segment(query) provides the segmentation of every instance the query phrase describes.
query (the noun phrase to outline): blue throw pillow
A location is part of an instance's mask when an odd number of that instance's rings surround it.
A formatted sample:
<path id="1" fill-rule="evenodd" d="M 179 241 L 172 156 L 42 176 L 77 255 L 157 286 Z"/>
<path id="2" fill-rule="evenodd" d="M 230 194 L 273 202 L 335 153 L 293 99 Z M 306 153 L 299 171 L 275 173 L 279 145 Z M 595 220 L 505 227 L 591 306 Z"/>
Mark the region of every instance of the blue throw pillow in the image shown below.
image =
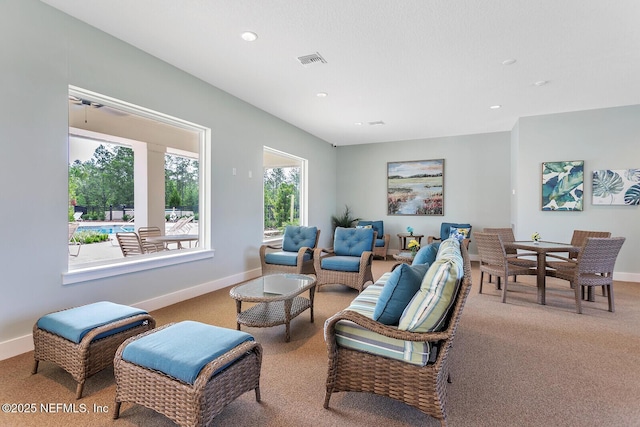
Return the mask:
<path id="1" fill-rule="evenodd" d="M 435 260 L 437 256 L 439 245 L 440 247 L 441 242 L 437 241 L 430 244 L 421 248 L 417 253 L 412 262 L 412 265 L 425 264 L 428 266 L 432 264 Z"/>
<path id="2" fill-rule="evenodd" d="M 376 304 L 372 319 L 387 325 L 397 325 L 402 314 L 408 304 L 419 289 L 423 279 L 429 267 L 425 264 L 412 265 L 402 264 L 392 272 L 385 284 Z"/>

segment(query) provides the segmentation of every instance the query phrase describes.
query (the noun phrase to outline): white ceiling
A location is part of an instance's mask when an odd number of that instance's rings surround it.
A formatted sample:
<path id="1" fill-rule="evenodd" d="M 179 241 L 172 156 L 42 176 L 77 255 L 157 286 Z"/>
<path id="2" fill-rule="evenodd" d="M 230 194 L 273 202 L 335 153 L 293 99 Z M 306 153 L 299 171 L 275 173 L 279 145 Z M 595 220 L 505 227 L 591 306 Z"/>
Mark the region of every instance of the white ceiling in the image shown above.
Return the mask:
<path id="1" fill-rule="evenodd" d="M 236 0 L 41 0 L 58 9 L 127 42 L 336 146 L 511 130 L 518 117 L 627 105 L 640 104 L 640 0 Z M 319 52 L 328 63 L 302 66 L 297 57 Z M 259 36 L 255 42 L 245 42 L 240 36 L 243 31 L 253 31 Z M 513 65 L 502 65 L 506 59 L 516 59 Z M 316 97 L 317 92 L 327 92 L 326 98 Z M 500 109 L 489 109 L 490 105 L 502 105 Z M 380 120 L 385 125 L 369 125 Z"/>

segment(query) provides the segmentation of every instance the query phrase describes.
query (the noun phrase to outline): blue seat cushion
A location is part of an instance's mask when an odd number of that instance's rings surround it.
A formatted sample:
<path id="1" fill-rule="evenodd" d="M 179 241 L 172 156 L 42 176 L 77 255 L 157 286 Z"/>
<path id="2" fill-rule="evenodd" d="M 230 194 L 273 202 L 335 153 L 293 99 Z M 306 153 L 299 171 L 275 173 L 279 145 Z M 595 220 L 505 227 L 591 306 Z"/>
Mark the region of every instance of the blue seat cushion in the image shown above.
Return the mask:
<path id="1" fill-rule="evenodd" d="M 328 270 L 351 272 L 358 272 L 360 267 L 360 257 L 344 256 L 331 256 L 325 257 L 321 260 L 321 268 Z"/>
<path id="2" fill-rule="evenodd" d="M 102 301 L 45 315 L 37 321 L 38 328 L 51 332 L 75 343 L 79 343 L 88 332 L 98 327 L 123 319 L 141 314 L 149 314 L 145 311 L 137 308 L 105 301 Z M 121 331 L 139 325 L 142 321 L 137 323 L 109 331 L 98 335 L 94 340 L 117 333 Z"/>
<path id="3" fill-rule="evenodd" d="M 376 304 L 372 319 L 387 325 L 397 325 L 400 318 L 403 312 L 416 293 L 420 289 L 423 278 L 429 267 L 427 264 L 419 264 L 410 266 L 406 264 L 401 264 L 390 275 L 385 284 Z"/>
<path id="4" fill-rule="evenodd" d="M 280 251 L 278 252 L 273 252 L 265 254 L 265 262 L 268 264 L 273 264 L 291 266 L 296 266 L 298 253 L 296 252 L 288 252 Z M 311 259 L 311 254 L 308 252 L 304 254 L 303 260 L 306 261 Z"/>
<path id="5" fill-rule="evenodd" d="M 227 352 L 246 341 L 255 340 L 252 336 L 245 332 L 215 326 L 193 321 L 182 321 L 133 341 L 124 348 L 122 355 L 122 359 L 140 366 L 159 371 L 188 384 L 193 384 L 203 367 Z"/>
<path id="6" fill-rule="evenodd" d="M 305 247 L 314 248 L 316 243 L 317 227 L 291 226 L 286 226 L 282 246 L 283 251 L 290 252 L 298 252 L 300 248 Z"/>
<path id="7" fill-rule="evenodd" d="M 343 256 L 351 256 L 360 257 L 364 251 L 372 251 L 374 240 L 374 232 L 373 228 L 349 228 L 337 227 L 335 231 L 334 240 L 334 251 L 336 255 Z"/>
<path id="8" fill-rule="evenodd" d="M 383 239 L 376 239 L 375 244 L 376 247 L 384 247 L 385 245 L 385 240 Z"/>
<path id="9" fill-rule="evenodd" d="M 441 242 L 437 241 L 423 247 L 418 251 L 412 262 L 412 265 L 423 264 L 431 265 L 435 260 L 437 256 L 439 245 L 440 247 Z"/>

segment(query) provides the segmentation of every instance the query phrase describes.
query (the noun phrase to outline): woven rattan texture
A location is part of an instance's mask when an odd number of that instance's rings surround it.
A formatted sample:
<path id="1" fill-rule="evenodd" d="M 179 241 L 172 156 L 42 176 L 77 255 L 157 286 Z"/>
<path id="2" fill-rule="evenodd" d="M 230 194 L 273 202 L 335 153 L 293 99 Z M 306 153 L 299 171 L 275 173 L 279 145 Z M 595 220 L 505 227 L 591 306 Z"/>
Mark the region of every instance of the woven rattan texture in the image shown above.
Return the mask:
<path id="1" fill-rule="evenodd" d="M 461 244 L 461 250 L 464 262 L 464 276 L 453 306 L 445 329 L 440 332 L 421 333 L 397 330 L 397 327 L 384 325 L 355 312 L 347 310 L 340 312 L 328 319 L 325 325 L 325 333 L 328 351 L 328 371 L 324 407 L 328 409 L 331 393 L 341 391 L 368 392 L 389 397 L 404 402 L 437 419 L 445 426 L 447 418 L 446 404 L 447 390 L 446 384 L 449 377 L 448 356 L 453 342 L 461 314 L 472 284 L 470 260 L 465 246 Z M 435 362 L 422 367 L 367 353 L 344 348 L 337 345 L 335 337 L 335 324 L 341 320 L 348 320 L 379 334 L 404 340 L 432 342 L 438 344 L 438 352 Z"/>
<path id="2" fill-rule="evenodd" d="M 34 352 L 34 361 L 33 374 L 37 373 L 39 361 L 46 361 L 54 363 L 70 373 L 77 382 L 76 399 L 81 397 L 84 384 L 87 378 L 112 365 L 114 356 L 117 349 L 126 339 L 154 328 L 156 323 L 152 317 L 146 313 L 104 325 L 91 331 L 84 336 L 80 343 L 75 343 L 64 338 L 39 328 L 36 323 L 33 328 Z M 141 321 L 145 322 L 143 324 L 94 341 L 95 336 L 107 331 Z"/>
<path id="3" fill-rule="evenodd" d="M 209 425 L 215 416 L 221 412 L 225 406 L 247 391 L 254 390 L 257 402 L 261 401 L 259 385 L 262 360 L 262 346 L 254 341 L 245 342 L 209 363 L 201 370 L 193 385 L 178 380 L 163 373 L 133 364 L 122 359 L 122 352 L 129 343 L 148 334 L 143 334 L 126 340 L 117 350 L 114 361 L 114 371 L 116 379 L 116 390 L 114 420 L 120 416 L 121 403 L 128 402 L 144 406 L 166 416 L 179 425 L 188 427 Z M 214 375 L 215 371 L 227 365 L 227 367 Z M 170 327 L 170 323 L 161 328 Z"/>

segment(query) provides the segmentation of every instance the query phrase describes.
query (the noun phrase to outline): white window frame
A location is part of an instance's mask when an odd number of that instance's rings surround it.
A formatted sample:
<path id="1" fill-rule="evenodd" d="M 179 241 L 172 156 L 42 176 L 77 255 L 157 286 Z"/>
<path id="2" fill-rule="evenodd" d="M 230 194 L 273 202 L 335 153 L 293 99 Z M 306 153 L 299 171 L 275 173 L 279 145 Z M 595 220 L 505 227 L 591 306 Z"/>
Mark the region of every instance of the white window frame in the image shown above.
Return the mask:
<path id="1" fill-rule="evenodd" d="M 67 269 L 62 275 L 63 285 L 89 281 L 179 264 L 210 258 L 214 257 L 214 251 L 211 246 L 210 236 L 211 212 L 212 214 L 211 189 L 212 166 L 211 161 L 211 129 L 180 119 L 74 86 L 69 86 L 69 94 L 83 99 L 87 99 L 132 114 L 173 126 L 199 133 L 199 222 L 199 244 L 198 248 L 182 251 L 168 251 L 156 254 L 150 254 L 140 257 L 125 258 L 100 265 L 95 265 L 84 267 L 80 266 L 72 270 Z"/>
<path id="2" fill-rule="evenodd" d="M 308 181 L 307 176 L 308 164 L 308 160 L 298 156 L 279 150 L 267 146 L 263 146 L 263 157 L 265 152 L 271 153 L 279 157 L 289 158 L 299 164 L 300 168 L 300 192 L 299 196 L 300 200 L 299 205 L 299 214 L 300 219 L 299 221 L 301 226 L 308 226 L 308 200 L 307 196 L 308 192 Z M 263 229 L 262 233 L 263 243 L 272 243 L 282 240 L 282 236 L 278 236 L 270 239 L 263 237 L 265 236 L 264 229 L 264 208 L 263 209 L 263 217 L 262 219 Z M 263 187 L 262 196 L 263 194 L 262 206 L 264 206 L 264 169 L 268 167 L 272 168 L 274 166 L 265 165 L 263 161 Z"/>

